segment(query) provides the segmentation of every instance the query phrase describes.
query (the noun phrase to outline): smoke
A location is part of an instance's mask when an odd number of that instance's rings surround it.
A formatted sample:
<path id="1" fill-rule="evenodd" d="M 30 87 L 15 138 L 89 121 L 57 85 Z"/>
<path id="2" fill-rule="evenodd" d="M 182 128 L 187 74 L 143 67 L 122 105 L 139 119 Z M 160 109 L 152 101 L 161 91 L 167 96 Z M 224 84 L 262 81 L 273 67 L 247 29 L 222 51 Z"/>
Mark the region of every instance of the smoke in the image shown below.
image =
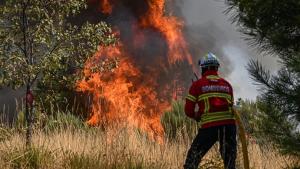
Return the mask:
<path id="1" fill-rule="evenodd" d="M 227 8 L 223 1 L 217 0 L 169 0 L 169 4 L 173 4 L 174 8 L 176 8 L 176 15 L 180 16 L 185 22 L 185 32 L 188 38 L 188 42 L 192 45 L 191 51 L 193 54 L 194 58 L 200 58 L 204 52 L 211 51 L 221 58 L 222 61 L 221 66 L 221 74 L 232 83 L 235 92 L 236 98 L 240 97 L 250 99 L 255 99 L 258 93 L 254 85 L 247 72 L 246 67 L 249 59 L 257 59 L 261 61 L 263 65 L 273 73 L 277 71 L 280 66 L 277 61 L 277 57 L 263 54 L 258 52 L 258 50 L 254 47 L 249 46 L 245 40 L 245 36 L 238 32 L 238 28 L 230 19 L 230 14 L 226 15 L 224 12 Z"/>
<path id="2" fill-rule="evenodd" d="M 203 1 L 199 4 L 197 4 L 201 1 L 193 1 L 189 0 L 185 1 L 181 0 L 167 0 L 166 11 L 171 13 L 175 15 L 184 21 L 184 30 L 185 36 L 189 45 L 189 50 L 193 57 L 195 63 L 208 52 L 212 52 L 216 54 L 220 58 L 222 65 L 224 65 L 221 71 L 221 75 L 227 76 L 231 73 L 233 69 L 229 60 L 229 56 L 222 50 L 222 46 L 228 42 L 230 38 L 226 32 L 213 20 L 209 19 L 213 14 L 211 10 L 207 10 L 210 5 L 209 1 Z M 200 16 L 196 11 L 204 11 Z M 197 8 L 194 7 L 197 6 Z"/>
<path id="3" fill-rule="evenodd" d="M 232 72 L 232 65 L 229 60 L 229 56 L 222 51 L 222 46 L 227 42 L 229 38 L 226 36 L 225 32 L 220 29 L 214 22 L 207 22 L 206 24 L 202 25 L 197 25 L 195 24 L 191 25 L 187 25 L 185 31 L 186 36 L 189 43 L 190 51 L 194 57 L 195 62 L 196 62 L 203 56 L 208 52 L 212 52 L 218 56 L 221 62 L 222 68 L 222 75 L 227 76 Z"/>

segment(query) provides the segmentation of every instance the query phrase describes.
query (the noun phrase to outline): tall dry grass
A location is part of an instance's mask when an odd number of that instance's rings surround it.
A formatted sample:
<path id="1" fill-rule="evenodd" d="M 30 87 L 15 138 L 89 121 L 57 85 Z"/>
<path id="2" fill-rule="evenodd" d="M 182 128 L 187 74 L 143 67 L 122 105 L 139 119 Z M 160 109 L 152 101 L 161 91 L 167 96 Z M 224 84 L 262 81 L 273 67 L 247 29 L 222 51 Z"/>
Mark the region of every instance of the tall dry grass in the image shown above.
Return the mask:
<path id="1" fill-rule="evenodd" d="M 182 168 L 191 140 L 186 137 L 178 135 L 176 139 L 166 140 L 164 144 L 159 144 L 149 139 L 144 135 L 131 129 L 129 130 L 125 129 L 119 130 L 112 129 L 104 131 L 102 129 L 92 128 L 87 130 L 67 128 L 52 131 L 48 133 L 40 130 L 35 132 L 33 136 L 33 145 L 31 149 L 26 149 L 24 143 L 22 132 L 7 132 L 5 137 L 0 140 L 0 164 L 1 168 L 6 169 L 38 168 L 45 169 L 58 169 L 62 168 L 77 169 L 178 169 Z M 254 169 L 278 169 L 291 167 L 295 162 L 296 158 L 281 156 L 273 150 L 261 150 L 258 145 L 253 143 L 249 145 L 251 166 Z M 210 168 L 214 169 L 223 168 L 222 160 L 217 152 L 218 148 L 216 144 L 205 157 L 201 164 L 202 168 Z M 242 168 L 241 154 L 239 153 L 237 164 L 238 168 Z"/>
<path id="2" fill-rule="evenodd" d="M 181 103 L 173 103 L 173 109 L 162 118 L 162 125 L 167 129 L 164 144 L 160 144 L 148 138 L 144 133 L 139 130 L 128 127 L 102 128 L 93 128 L 89 127 L 81 120 L 70 113 L 56 112 L 55 116 L 45 116 L 39 112 L 36 112 L 36 119 L 32 147 L 28 148 L 25 147 L 24 128 L 24 118 L 21 112 L 13 128 L 9 128 L 0 125 L 0 169 L 61 169 L 65 168 L 70 169 L 181 169 L 185 160 L 186 155 L 193 138 L 197 132 L 198 124 L 185 117 L 183 113 L 183 108 Z M 248 145 L 251 169 L 297 169 L 293 166 L 300 166 L 300 159 L 293 157 L 283 156 L 276 152 L 276 149 L 268 145 L 260 146 L 251 140 Z M 209 152 L 201 162 L 201 168 L 208 169 L 219 169 L 223 168 L 223 163 L 218 151 L 218 143 Z M 242 169 L 243 163 L 241 152 L 241 147 L 239 147 L 237 163 L 237 168 Z"/>

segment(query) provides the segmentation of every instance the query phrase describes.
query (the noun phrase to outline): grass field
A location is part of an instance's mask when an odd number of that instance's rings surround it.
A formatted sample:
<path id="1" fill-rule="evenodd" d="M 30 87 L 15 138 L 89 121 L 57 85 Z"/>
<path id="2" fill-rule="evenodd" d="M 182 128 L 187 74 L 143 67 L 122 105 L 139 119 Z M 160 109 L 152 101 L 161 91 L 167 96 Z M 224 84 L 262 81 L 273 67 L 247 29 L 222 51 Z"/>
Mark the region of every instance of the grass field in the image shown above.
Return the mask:
<path id="1" fill-rule="evenodd" d="M 171 111 L 166 113 L 162 118 L 162 122 L 166 133 L 164 143 L 160 144 L 150 139 L 140 130 L 128 127 L 112 127 L 108 128 L 87 126 L 84 121 L 75 116 L 70 113 L 58 113 L 54 116 L 47 116 L 37 113 L 34 129 L 31 148 L 26 148 L 25 144 L 24 117 L 21 112 L 13 127 L 0 126 L 0 169 L 102 169 L 182 169 L 187 151 L 197 131 L 198 124 L 190 120 L 183 115 L 183 110 L 182 103 L 174 103 Z M 271 145 L 267 145 L 259 146 L 253 138 L 248 145 L 251 169 L 300 169 L 293 166 L 300 166 L 300 159 L 298 158 L 280 155 Z M 223 169 L 223 163 L 218 152 L 218 144 L 216 144 L 205 157 L 201 163 L 202 169 Z M 238 151 L 237 168 L 243 169 L 243 163 L 240 145 Z"/>
<path id="2" fill-rule="evenodd" d="M 78 169 L 167 169 L 177 169 L 182 168 L 187 150 L 189 147 L 191 140 L 187 139 L 182 136 L 177 136 L 175 140 L 170 141 L 166 140 L 164 144 L 159 144 L 132 130 L 117 130 L 111 129 L 105 132 L 101 129 L 93 128 L 89 130 L 84 129 L 76 129 L 54 130 L 49 133 L 42 131 L 36 131 L 33 136 L 33 145 L 31 149 L 26 149 L 24 145 L 24 139 L 20 132 L 4 132 L 2 127 L 2 135 L 0 145 L 0 166 L 4 169 L 19 169 L 26 168 L 57 169 L 61 168 Z M 249 152 L 251 164 L 251 168 L 256 169 L 271 169 L 292 168 L 293 163 L 295 163 L 295 159 L 291 157 L 286 157 L 278 155 L 274 150 L 269 151 L 260 149 L 256 144 L 249 144 Z M 200 165 L 204 168 L 210 168 L 215 169 L 222 168 L 223 164 L 217 151 L 217 144 L 207 155 Z M 237 164 L 238 168 L 242 168 L 242 161 L 240 152 Z"/>

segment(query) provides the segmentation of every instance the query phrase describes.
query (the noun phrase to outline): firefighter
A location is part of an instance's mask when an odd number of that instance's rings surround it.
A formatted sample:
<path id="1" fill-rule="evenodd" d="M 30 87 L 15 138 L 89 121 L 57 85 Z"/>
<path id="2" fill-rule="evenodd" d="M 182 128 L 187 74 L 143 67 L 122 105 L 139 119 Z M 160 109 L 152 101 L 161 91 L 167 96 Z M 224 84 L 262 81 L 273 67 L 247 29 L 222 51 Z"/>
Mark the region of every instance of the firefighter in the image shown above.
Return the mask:
<path id="1" fill-rule="evenodd" d="M 229 82 L 218 76 L 219 61 L 213 53 L 208 53 L 199 62 L 201 69 L 202 77 L 198 80 L 194 82 L 190 88 L 188 96 L 186 97 L 185 112 L 187 116 L 200 122 L 201 126 L 196 137 L 194 139 L 188 152 L 186 160 L 184 165 L 184 169 L 197 169 L 201 160 L 210 148 L 218 141 L 219 143 L 219 150 L 224 163 L 225 169 L 235 169 L 235 163 L 237 151 L 236 144 L 237 146 L 236 137 L 236 124 L 233 112 L 233 89 Z M 197 104 L 198 106 L 198 111 L 194 111 Z"/>

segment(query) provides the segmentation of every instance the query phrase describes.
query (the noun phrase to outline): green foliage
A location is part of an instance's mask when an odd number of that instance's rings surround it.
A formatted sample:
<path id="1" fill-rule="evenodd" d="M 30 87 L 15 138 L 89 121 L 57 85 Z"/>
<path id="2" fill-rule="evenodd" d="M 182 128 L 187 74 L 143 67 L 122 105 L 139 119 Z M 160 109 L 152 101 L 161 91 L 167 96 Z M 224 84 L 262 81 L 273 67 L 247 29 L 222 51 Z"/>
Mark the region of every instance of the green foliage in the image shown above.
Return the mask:
<path id="1" fill-rule="evenodd" d="M 263 139 L 264 143 L 269 143 L 267 144 L 274 143 L 278 148 L 279 146 L 281 153 L 288 154 L 300 156 L 300 150 L 299 146 L 300 142 L 300 134 L 297 130 L 298 122 L 291 118 L 285 117 L 282 113 L 282 111 L 278 110 L 275 106 L 271 106 L 263 100 L 258 100 L 258 107 L 261 112 L 258 117 L 256 123 L 258 129 L 255 134 L 260 138 Z"/>
<path id="2" fill-rule="evenodd" d="M 261 136 L 265 136 L 270 141 L 279 147 L 282 152 L 300 156 L 300 133 L 299 129 L 300 123 L 300 39 L 300 4 L 298 0 L 276 1 L 278 0 L 259 0 L 255 1 L 247 0 L 225 0 L 229 7 L 228 11 L 234 11 L 233 21 L 237 23 L 241 30 L 247 37 L 253 45 L 257 45 L 263 51 L 274 53 L 279 56 L 279 60 L 282 66 L 276 75 L 271 75 L 269 71 L 264 68 L 258 61 L 252 60 L 248 66 L 248 70 L 252 78 L 260 87 L 262 93 L 258 100 L 259 118 L 259 128 L 261 132 Z"/>
<path id="3" fill-rule="evenodd" d="M 247 35 L 248 40 L 251 40 L 252 44 L 258 44 L 261 49 L 269 51 L 270 49 L 279 53 L 287 53 L 299 51 L 300 45 L 299 46 L 300 36 L 300 5 L 299 0 L 286 0 L 282 1 L 274 0 L 224 0 L 229 6 L 228 12 L 233 11 L 233 21 L 237 23 L 240 28 L 240 31 Z"/>
<path id="4" fill-rule="evenodd" d="M 237 105 L 236 109 L 240 112 L 241 119 L 245 129 L 248 134 L 253 134 L 256 130 L 256 121 L 258 117 L 259 112 L 258 111 L 257 103 L 253 101 L 247 100 L 238 99 Z"/>
<path id="5" fill-rule="evenodd" d="M 35 128 L 38 129 L 48 132 L 59 130 L 64 130 L 71 129 L 69 130 L 82 129 L 87 129 L 90 127 L 85 123 L 84 119 L 80 118 L 78 115 L 74 115 L 73 113 L 68 110 L 62 110 L 58 108 L 59 109 L 55 109 L 55 113 L 53 112 L 49 115 L 47 115 L 42 112 L 37 110 L 34 117 L 35 121 Z M 15 126 L 20 126 L 19 129 L 22 129 L 24 126 L 19 123 L 20 124 Z"/>
<path id="6" fill-rule="evenodd" d="M 26 85 L 28 90 L 37 81 L 37 93 L 39 98 L 45 102 L 50 101 L 61 102 L 67 98 L 70 91 L 73 91 L 74 84 L 81 74 L 81 70 L 86 60 L 96 52 L 98 45 L 108 45 L 114 43 L 116 39 L 113 35 L 111 29 L 103 22 L 96 24 L 92 24 L 87 22 L 80 25 L 72 24 L 70 21 L 77 17 L 87 6 L 85 0 L 71 0 L 63 1 L 51 0 L 47 1 L 31 0 L 6 0 L 4 5 L 0 5 L 0 86 L 9 86 L 13 88 L 18 88 Z"/>
<path id="7" fill-rule="evenodd" d="M 14 127 L 19 129 L 23 128 L 26 123 L 25 119 L 25 115 L 24 111 L 18 111 L 17 113 L 17 117 L 14 122 Z"/>
<path id="8" fill-rule="evenodd" d="M 267 102 L 279 110 L 281 110 L 283 115 L 292 117 L 299 121 L 300 121 L 300 77 L 300 72 L 294 72 L 290 70 L 288 66 L 281 69 L 276 76 L 270 76 L 269 72 L 267 71 L 257 62 L 252 61 L 249 65 L 249 71 L 254 80 L 263 87 L 261 89 L 264 94 L 261 99 Z"/>
<path id="9" fill-rule="evenodd" d="M 58 131 L 62 130 L 63 131 L 68 129 L 71 130 L 79 129 L 80 130 L 87 130 L 91 128 L 85 123 L 85 119 L 84 118 L 74 114 L 74 107 L 70 108 L 67 106 L 65 106 L 65 109 L 61 109 L 57 104 L 56 107 L 53 103 L 50 107 L 51 107 L 49 114 L 47 114 L 39 107 L 37 107 L 33 116 L 34 124 L 34 129 L 44 131 L 48 133 L 51 132 L 58 130 Z M 13 130 L 15 130 L 22 133 L 26 128 L 25 114 L 24 111 L 20 110 L 17 117 L 14 121 L 12 125 L 13 125 Z M 3 136 L 3 138 L 5 138 L 11 135 L 9 135 L 10 131 L 5 128 L 2 129 L 0 126 L 0 142 Z"/>
<path id="10" fill-rule="evenodd" d="M 72 129 L 87 129 L 89 128 L 87 124 L 85 124 L 84 120 L 79 118 L 79 117 L 67 112 L 59 112 L 54 115 L 47 116 L 47 118 L 41 119 L 40 123 L 39 123 L 44 130 L 49 131 L 61 130 Z"/>
<path id="11" fill-rule="evenodd" d="M 162 118 L 161 121 L 163 125 L 166 135 L 168 138 L 173 139 L 180 135 L 188 136 L 190 138 L 194 137 L 200 127 L 200 123 L 197 123 L 196 121 L 189 118 L 185 115 L 184 110 L 184 102 L 182 101 L 175 101 L 172 103 L 172 107 L 171 111 L 165 113 Z"/>
<path id="12" fill-rule="evenodd" d="M 72 91 L 77 78 L 81 75 L 81 70 L 85 62 L 97 49 L 98 45 L 108 45 L 114 43 L 115 39 L 110 28 L 105 23 L 101 22 L 97 24 L 83 23 L 79 25 L 72 24 L 70 21 L 78 15 L 83 10 L 87 7 L 86 0 L 66 0 L 68 1 L 54 0 L 43 1 L 37 0 L 6 0 L 4 5 L 0 4 L 0 87 L 5 85 L 14 88 L 26 86 L 26 93 L 30 93 L 34 85 L 38 84 L 38 97 L 37 102 L 42 100 L 45 102 L 57 101 L 57 97 L 66 100 L 64 93 L 58 94 L 61 91 Z M 26 99 L 25 107 L 26 133 L 26 143 L 30 146 L 32 131 L 32 117 L 33 111 L 32 104 Z M 51 93 L 53 97 L 48 97 Z"/>
<path id="13" fill-rule="evenodd" d="M 40 76 L 44 82 L 46 79 L 56 75 L 57 71 L 62 72 L 66 71 L 71 68 L 81 68 L 85 60 L 95 52 L 99 44 L 111 44 L 114 40 L 110 28 L 104 23 L 94 24 L 86 23 L 80 26 L 74 25 L 68 22 L 68 18 L 76 16 L 80 11 L 86 7 L 86 0 L 69 0 L 63 3 L 55 0 L 46 1 L 32 0 L 7 0 L 5 5 L 1 6 L 0 21 L 0 40 L 1 80 L 1 84 L 5 84 L 15 88 L 27 84 L 29 78 L 30 83 Z M 74 79 L 75 78 L 67 76 L 60 75 L 61 79 L 66 82 Z"/>
<path id="14" fill-rule="evenodd" d="M 289 71 L 287 67 L 280 70 L 276 76 L 272 76 L 257 62 L 252 61 L 249 65 L 249 71 L 251 75 L 255 81 L 262 86 L 261 89 L 263 94 L 259 97 L 258 102 L 258 108 L 261 113 L 259 117 L 260 122 L 259 128 L 261 132 L 261 136 L 267 136 L 268 140 L 274 142 L 280 149 L 283 153 L 287 153 L 296 155 L 300 155 L 300 132 L 298 128 L 300 124 L 300 82 L 300 74 L 297 75 L 296 72 Z"/>

